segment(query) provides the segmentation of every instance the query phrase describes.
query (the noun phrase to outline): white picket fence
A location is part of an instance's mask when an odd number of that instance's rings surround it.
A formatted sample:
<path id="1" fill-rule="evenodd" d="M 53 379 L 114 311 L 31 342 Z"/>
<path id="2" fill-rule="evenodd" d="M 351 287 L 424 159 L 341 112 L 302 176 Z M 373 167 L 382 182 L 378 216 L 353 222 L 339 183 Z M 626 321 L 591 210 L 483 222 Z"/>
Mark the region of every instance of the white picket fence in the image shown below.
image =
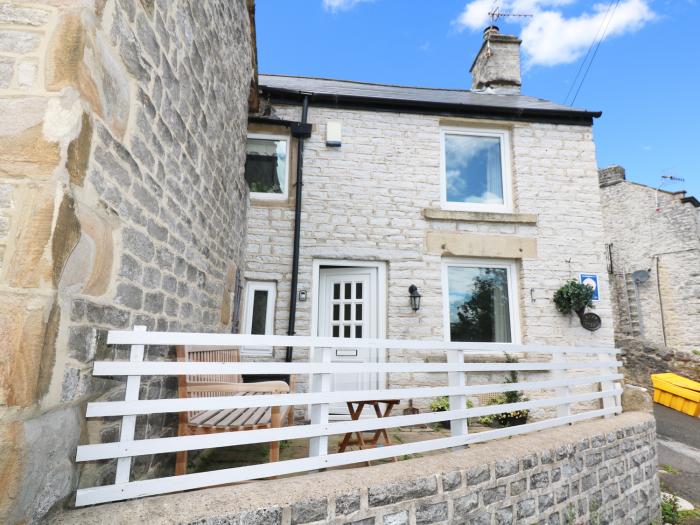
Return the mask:
<path id="1" fill-rule="evenodd" d="M 107 344 L 131 345 L 130 361 L 102 361 L 94 363 L 93 376 L 127 376 L 125 400 L 88 403 L 86 417 L 122 417 L 120 442 L 78 446 L 76 462 L 118 459 L 114 485 L 78 489 L 75 504 L 81 506 L 303 472 L 455 447 L 559 426 L 621 412 L 617 349 L 600 347 L 562 347 L 492 343 L 455 343 L 440 341 L 353 339 L 289 336 L 262 336 L 222 334 L 149 332 L 138 326 L 132 331 L 110 331 Z M 134 440 L 136 416 L 146 414 L 288 405 L 310 406 L 310 423 L 288 427 L 140 440 Z M 205 449 L 292 439 L 310 439 L 309 457 L 270 463 L 153 479 L 130 481 L 131 457 Z M 309 376 L 310 392 L 301 393 L 178 399 L 138 400 L 141 376 L 170 376 L 191 374 L 296 374 Z M 443 412 L 360 419 L 356 421 L 329 421 L 329 405 L 338 402 L 384 399 L 413 399 L 449 395 L 450 407 L 466 407 L 467 396 L 512 391 L 549 391 L 549 396 L 512 404 L 457 408 Z M 192 345 L 232 347 L 262 346 L 309 348 L 309 362 L 265 362 L 223 363 L 143 361 L 145 345 Z M 363 431 L 440 422 L 451 420 L 451 437 L 329 454 L 327 436 Z M 386 374 L 397 373 L 447 373 L 449 383 L 445 386 L 353 391 L 331 391 L 330 375 L 349 372 Z M 340 348 L 416 351 L 444 351 L 447 358 L 445 363 L 403 362 L 331 363 L 333 352 Z M 556 407 L 556 417 L 515 426 L 468 434 L 467 419 L 504 412 Z M 512 371 L 551 371 L 552 380 L 467 385 L 467 373 Z M 469 354 L 503 356 L 504 352 L 517 355 L 532 354 L 552 357 L 538 362 L 469 362 Z M 572 412 L 572 404 L 600 400 L 601 408 Z M 571 387 L 582 387 L 583 393 L 571 393 Z"/>

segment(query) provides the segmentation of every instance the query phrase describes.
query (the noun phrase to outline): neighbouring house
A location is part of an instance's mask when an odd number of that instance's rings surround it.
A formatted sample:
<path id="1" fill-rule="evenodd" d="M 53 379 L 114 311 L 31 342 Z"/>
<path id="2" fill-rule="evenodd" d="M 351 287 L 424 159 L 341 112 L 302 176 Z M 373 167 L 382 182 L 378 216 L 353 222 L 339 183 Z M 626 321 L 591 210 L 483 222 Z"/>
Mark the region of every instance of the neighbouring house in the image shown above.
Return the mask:
<path id="1" fill-rule="evenodd" d="M 600 113 L 571 108 L 521 94 L 519 40 L 490 28 L 471 68 L 472 90 L 421 88 L 326 79 L 260 74 L 261 111 L 249 118 L 246 175 L 252 193 L 247 218 L 246 287 L 242 329 L 251 333 L 324 335 L 334 337 L 402 338 L 560 345 L 613 345 L 613 323 L 605 262 L 602 215 L 592 125 Z M 569 279 L 579 279 L 580 273 L 598 276 L 600 296 L 594 306 L 603 323 L 598 331 L 586 331 L 577 320 L 557 313 L 552 300 L 553 293 Z M 247 348 L 243 353 L 256 359 L 307 359 L 308 355 L 283 348 Z M 348 374 L 337 379 L 335 388 L 358 389 L 377 386 L 377 376 Z M 341 362 L 384 360 L 382 351 L 338 350 L 335 360 Z M 387 386 L 430 385 L 430 374 L 392 380 Z M 397 360 L 431 360 L 436 356 L 412 352 L 390 356 Z"/>
<path id="2" fill-rule="evenodd" d="M 161 330 L 230 331 L 233 322 L 232 299 L 244 260 L 248 190 L 244 180 L 245 148 L 249 94 L 253 108 L 256 102 L 256 62 L 252 1 L 49 0 L 0 2 L 0 340 L 0 523 L 35 522 L 53 505 L 73 494 L 79 476 L 73 460 L 81 433 L 107 442 L 119 434 L 119 421 L 85 425 L 85 400 L 123 396 L 123 382 L 91 377 L 91 364 L 96 355 L 104 357 L 104 330 L 142 325 Z M 136 433 L 141 436 L 172 435 L 175 419 L 159 416 L 140 419 Z M 136 477 L 172 470 L 173 457 L 147 457 L 134 464 Z M 87 483 L 114 476 L 114 462 L 82 471 Z M 164 395 L 175 386 L 156 377 L 143 388 L 148 397 Z"/>
<path id="3" fill-rule="evenodd" d="M 700 350 L 700 200 L 681 191 L 673 192 L 640 184 L 627 180 L 624 167 L 612 166 L 599 171 L 609 277 L 612 284 L 616 342 L 625 349 L 636 364 L 633 368 L 643 367 L 643 376 L 636 379 L 648 384 L 648 372 L 671 368 L 682 373 L 700 378 L 700 359 L 692 354 L 692 350 Z"/>

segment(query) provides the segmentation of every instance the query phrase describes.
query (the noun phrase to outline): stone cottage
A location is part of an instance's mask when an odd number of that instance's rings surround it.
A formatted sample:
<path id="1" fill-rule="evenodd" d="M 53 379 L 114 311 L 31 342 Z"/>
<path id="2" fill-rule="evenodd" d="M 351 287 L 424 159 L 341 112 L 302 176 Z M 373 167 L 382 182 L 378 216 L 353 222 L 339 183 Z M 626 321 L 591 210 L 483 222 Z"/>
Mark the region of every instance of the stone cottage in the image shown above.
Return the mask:
<path id="1" fill-rule="evenodd" d="M 105 330 L 142 324 L 158 330 L 317 334 L 342 337 L 441 338 L 466 341 L 612 345 L 613 331 L 602 240 L 603 226 L 591 125 L 599 113 L 569 108 L 520 94 L 519 40 L 490 30 L 472 67 L 473 91 L 428 89 L 257 74 L 252 1 L 49 0 L 45 2 L 0 2 L 0 293 L 0 336 L 4 342 L 0 372 L 0 522 L 35 521 L 74 490 L 79 476 L 72 460 L 82 432 L 92 442 L 116 440 L 119 422 L 83 422 L 85 401 L 123 397 L 123 383 L 91 377 L 93 359 L 116 358 L 103 347 Z M 579 273 L 598 274 L 601 294 L 595 309 L 604 322 L 594 333 L 556 312 L 550 300 L 555 289 Z M 142 456 L 132 464 L 134 478 L 172 471 L 174 456 Z M 139 422 L 137 438 L 171 435 L 174 419 L 155 414 Z M 114 463 L 92 465 L 82 472 L 81 483 L 93 486 L 114 478 Z M 431 359 L 431 355 L 338 352 L 336 360 Z M 293 349 L 244 348 L 247 359 L 302 359 Z M 142 388 L 146 398 L 165 397 L 174 384 L 154 378 Z M 376 376 L 347 376 L 338 388 L 376 385 Z M 426 383 L 427 377 L 396 378 L 390 386 Z M 168 349 L 150 348 L 148 359 L 174 358 Z"/>
<path id="2" fill-rule="evenodd" d="M 562 345 L 613 345 L 613 322 L 605 269 L 602 210 L 598 189 L 592 123 L 600 113 L 571 108 L 521 94 L 519 40 L 490 29 L 472 66 L 472 90 L 420 88 L 323 79 L 260 74 L 261 112 L 249 119 L 246 177 L 251 188 L 242 329 L 250 333 L 315 334 L 336 337 L 378 337 Z M 600 296 L 594 307 L 602 319 L 602 328 L 591 333 L 556 311 L 551 299 L 555 290 L 581 273 L 598 275 Z M 430 355 L 337 350 L 336 360 L 342 362 L 389 359 L 430 360 Z M 304 353 L 281 348 L 248 348 L 242 354 L 257 359 L 307 359 Z M 342 376 L 335 388 L 355 389 L 378 384 L 377 376 Z M 428 375 L 390 379 L 390 386 L 430 384 Z"/>
<path id="3" fill-rule="evenodd" d="M 244 180 L 245 147 L 249 93 L 255 106 L 256 63 L 252 1 L 48 0 L 0 2 L 0 304 L 0 523 L 37 521 L 56 502 L 72 494 L 78 477 L 73 460 L 81 431 L 111 441 L 119 430 L 118 424 L 86 427 L 82 419 L 85 401 L 102 396 L 124 396 L 121 383 L 93 379 L 89 372 L 105 330 L 142 324 L 158 330 L 230 331 L 234 321 L 232 296 L 243 264 L 248 190 Z M 163 417 L 140 423 L 141 433 L 173 432 Z M 149 457 L 135 467 L 139 476 L 168 467 Z M 105 469 L 84 473 L 87 478 L 113 477 L 113 465 L 101 465 Z M 151 381 L 146 395 L 158 398 L 168 385 Z"/>
<path id="4" fill-rule="evenodd" d="M 640 366 L 645 362 L 643 373 L 672 369 L 700 379 L 700 361 L 687 351 L 700 350 L 700 201 L 682 191 L 674 192 L 654 188 L 627 180 L 625 170 L 619 165 L 599 170 L 608 263 L 608 270 L 612 284 L 616 341 L 630 353 L 630 357 Z M 661 348 L 668 347 L 680 350 L 680 355 Z M 649 378 L 638 378 L 646 384 Z"/>

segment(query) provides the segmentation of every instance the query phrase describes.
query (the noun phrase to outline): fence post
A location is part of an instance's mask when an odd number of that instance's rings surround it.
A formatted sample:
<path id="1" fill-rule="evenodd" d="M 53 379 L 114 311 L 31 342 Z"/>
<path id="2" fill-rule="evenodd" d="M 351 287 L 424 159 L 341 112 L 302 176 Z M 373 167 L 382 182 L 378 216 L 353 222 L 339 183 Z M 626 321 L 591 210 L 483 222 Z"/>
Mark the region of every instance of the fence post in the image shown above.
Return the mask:
<path id="1" fill-rule="evenodd" d="M 468 422 L 466 418 L 458 419 L 450 420 L 451 436 L 464 436 L 468 434 Z M 461 371 L 448 372 L 449 387 L 466 387 L 465 372 Z M 467 397 L 464 395 L 454 395 L 449 396 L 450 410 L 460 410 L 466 408 Z M 464 350 L 447 350 L 447 362 L 453 364 L 464 364 Z"/>
<path id="2" fill-rule="evenodd" d="M 557 405 L 557 417 L 565 417 L 571 415 L 571 404 L 569 403 Z M 568 360 L 567 353 L 554 353 L 552 356 L 552 362 L 560 364 L 565 364 Z M 555 392 L 557 397 L 569 397 L 571 393 L 568 385 L 557 387 Z M 568 373 L 567 369 L 555 369 L 553 372 L 553 376 L 555 380 L 564 380 L 568 377 Z"/>
<path id="3" fill-rule="evenodd" d="M 310 420 L 311 424 L 327 425 L 329 421 L 329 403 L 311 404 L 310 413 Z M 328 453 L 328 436 L 319 436 L 310 438 L 309 451 L 309 456 L 326 456 Z M 315 393 L 330 391 L 331 375 L 327 373 L 313 373 L 311 383 L 311 391 Z M 311 347 L 309 352 L 311 362 L 331 363 L 331 348 L 317 348 Z"/>
<path id="4" fill-rule="evenodd" d="M 609 396 L 602 397 L 602 405 L 604 409 L 613 408 L 620 405 L 617 400 L 617 396 L 613 397 Z M 615 382 L 611 381 L 600 381 L 600 390 L 602 391 L 611 390 L 615 388 Z M 608 361 L 610 358 L 610 354 L 604 354 L 600 353 L 602 354 L 598 354 L 598 359 L 601 361 Z M 613 369 L 609 368 L 603 368 L 599 371 L 605 375 L 613 373 Z M 612 415 L 607 415 L 603 417 L 609 418 Z"/>
<path id="5" fill-rule="evenodd" d="M 128 483 L 130 478 L 130 474 L 132 458 L 130 457 L 118 458 L 115 480 L 115 484 Z M 135 433 L 136 415 L 122 416 L 122 421 L 120 435 L 120 442 L 133 441 Z M 125 401 L 134 401 L 139 399 L 141 376 L 128 376 L 126 382 Z M 144 353 L 144 345 L 132 345 L 130 349 L 130 362 L 139 362 L 143 361 Z M 141 325 L 135 325 L 133 331 L 145 332 L 148 327 Z"/>

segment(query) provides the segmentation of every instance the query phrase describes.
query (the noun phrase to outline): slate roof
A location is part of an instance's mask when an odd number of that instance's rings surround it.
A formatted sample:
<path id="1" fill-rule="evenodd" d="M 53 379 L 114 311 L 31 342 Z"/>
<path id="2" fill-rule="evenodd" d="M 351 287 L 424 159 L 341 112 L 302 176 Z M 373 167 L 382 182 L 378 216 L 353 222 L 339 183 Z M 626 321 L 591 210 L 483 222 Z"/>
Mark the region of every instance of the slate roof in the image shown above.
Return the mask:
<path id="1" fill-rule="evenodd" d="M 286 101 L 301 100 L 301 93 L 311 93 L 310 103 L 325 106 L 362 106 L 370 108 L 399 111 L 415 111 L 434 114 L 457 114 L 469 116 L 488 116 L 533 121 L 568 121 L 591 124 L 593 118 L 599 117 L 602 113 L 574 108 L 530 96 L 511 94 L 501 94 L 464 90 L 431 88 L 378 84 L 332 79 L 260 74 L 259 85 L 263 94 L 269 94 L 273 100 Z"/>

